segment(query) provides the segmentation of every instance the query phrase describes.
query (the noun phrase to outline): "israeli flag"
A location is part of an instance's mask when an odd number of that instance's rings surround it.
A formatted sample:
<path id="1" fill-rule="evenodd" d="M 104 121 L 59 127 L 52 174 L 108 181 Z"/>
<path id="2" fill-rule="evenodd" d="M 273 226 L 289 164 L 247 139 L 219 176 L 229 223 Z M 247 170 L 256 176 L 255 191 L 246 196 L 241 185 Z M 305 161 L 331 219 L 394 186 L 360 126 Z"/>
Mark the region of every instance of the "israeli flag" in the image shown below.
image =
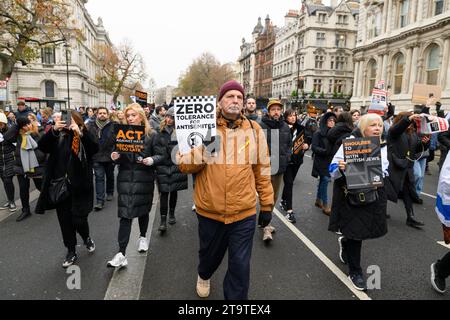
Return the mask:
<path id="1" fill-rule="evenodd" d="M 436 206 L 436 212 L 440 220 L 445 226 L 450 227 L 450 156 L 447 156 L 444 164 L 442 168 L 439 180 L 438 186 Z"/>

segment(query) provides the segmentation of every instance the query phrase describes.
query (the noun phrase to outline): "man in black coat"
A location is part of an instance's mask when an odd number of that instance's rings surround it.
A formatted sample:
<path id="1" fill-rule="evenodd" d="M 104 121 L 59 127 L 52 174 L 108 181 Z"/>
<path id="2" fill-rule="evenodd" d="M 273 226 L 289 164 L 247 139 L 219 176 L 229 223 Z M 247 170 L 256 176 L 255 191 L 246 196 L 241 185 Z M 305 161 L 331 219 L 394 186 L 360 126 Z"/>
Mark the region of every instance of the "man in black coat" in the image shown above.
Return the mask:
<path id="1" fill-rule="evenodd" d="M 105 197 L 107 201 L 112 201 L 114 192 L 114 163 L 110 157 L 114 147 L 114 128 L 113 124 L 109 119 L 109 114 L 108 109 L 104 107 L 100 107 L 98 110 L 96 121 L 90 121 L 87 126 L 89 132 L 98 139 L 99 145 L 99 152 L 93 156 L 93 166 L 95 174 L 96 204 L 94 208 L 97 211 L 102 210 L 105 203 Z M 105 175 L 106 177 L 106 198 L 105 195 Z"/>
<path id="2" fill-rule="evenodd" d="M 249 98 L 246 100 L 245 111 L 245 115 L 248 119 L 253 120 L 259 122 L 261 121 L 261 119 L 256 112 L 257 107 L 256 100 L 253 98 Z"/>
<path id="3" fill-rule="evenodd" d="M 260 124 L 265 133 L 271 158 L 271 180 L 274 193 L 274 205 L 276 204 L 284 174 L 288 166 L 292 151 L 292 144 L 290 128 L 282 118 L 283 104 L 278 100 L 271 100 L 268 105 L 268 114 L 262 118 Z M 270 225 L 264 228 L 264 233 L 263 240 L 268 241 L 272 240 L 273 227 Z"/>
<path id="4" fill-rule="evenodd" d="M 33 113 L 33 111 L 27 106 L 26 106 L 25 102 L 21 101 L 20 100 L 17 104 L 17 111 L 15 114 L 16 119 L 22 117 L 27 117 L 29 113 Z"/>

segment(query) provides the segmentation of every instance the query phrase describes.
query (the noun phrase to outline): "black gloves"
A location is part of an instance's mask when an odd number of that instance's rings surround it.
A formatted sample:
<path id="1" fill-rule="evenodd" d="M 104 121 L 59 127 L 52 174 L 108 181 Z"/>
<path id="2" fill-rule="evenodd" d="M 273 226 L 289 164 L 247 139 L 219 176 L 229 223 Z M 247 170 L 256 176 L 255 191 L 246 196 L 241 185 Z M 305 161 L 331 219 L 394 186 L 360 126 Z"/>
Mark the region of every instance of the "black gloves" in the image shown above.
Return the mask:
<path id="1" fill-rule="evenodd" d="M 271 221 L 272 217 L 272 212 L 264 211 L 260 211 L 258 219 L 258 225 L 264 228 L 265 227 L 269 225 Z"/>

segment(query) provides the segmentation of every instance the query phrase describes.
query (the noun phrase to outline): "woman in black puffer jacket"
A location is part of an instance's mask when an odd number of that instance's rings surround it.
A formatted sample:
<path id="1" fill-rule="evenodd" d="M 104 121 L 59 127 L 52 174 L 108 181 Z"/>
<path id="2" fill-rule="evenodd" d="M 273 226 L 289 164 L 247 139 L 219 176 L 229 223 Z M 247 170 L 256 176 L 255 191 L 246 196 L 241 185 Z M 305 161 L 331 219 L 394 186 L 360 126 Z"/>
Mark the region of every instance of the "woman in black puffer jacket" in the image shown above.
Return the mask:
<path id="1" fill-rule="evenodd" d="M 114 152 L 111 155 L 112 160 L 119 165 L 119 172 L 117 178 L 118 204 L 118 215 L 120 219 L 120 224 L 118 237 L 119 247 L 119 251 L 111 261 L 108 261 L 107 266 L 119 268 L 127 266 L 126 251 L 129 241 L 133 218 L 139 218 L 140 237 L 138 247 L 138 252 L 146 252 L 148 249 L 148 242 L 146 237 L 149 221 L 149 215 L 152 206 L 154 187 L 155 171 L 153 166 L 154 160 L 150 157 L 154 155 L 153 145 L 156 134 L 151 128 L 143 110 L 139 104 L 135 103 L 128 106 L 124 111 L 128 125 L 141 126 L 145 126 L 144 151 L 138 154 L 129 154 Z"/>
<path id="2" fill-rule="evenodd" d="M 353 119 L 351 113 L 347 112 L 342 112 L 337 118 L 336 125 L 327 132 L 327 137 L 332 146 L 332 152 L 333 156 L 339 149 L 341 145 L 343 140 L 349 137 L 354 129 L 354 124 Z"/>
<path id="3" fill-rule="evenodd" d="M 172 151 L 178 144 L 175 133 L 174 108 L 172 107 L 166 112 L 165 119 L 161 122 L 160 131 L 155 140 L 155 155 L 152 157 L 156 166 L 157 180 L 158 186 L 160 193 L 160 209 L 161 221 L 159 231 L 163 233 L 167 230 L 167 213 L 169 209 L 169 224 L 176 224 L 175 211 L 177 201 L 178 191 L 185 190 L 188 188 L 188 180 L 186 174 L 181 173 L 177 165 L 171 159 Z"/>
<path id="4" fill-rule="evenodd" d="M 0 177 L 3 183 L 6 194 L 8 201 L 4 204 L 1 205 L 0 210 L 9 210 L 12 212 L 16 211 L 16 208 L 14 200 L 15 188 L 13 183 L 14 171 L 14 156 L 15 146 L 11 142 L 5 141 L 3 136 L 8 130 L 8 121 L 6 116 L 4 113 L 0 113 Z"/>
<path id="5" fill-rule="evenodd" d="M 34 125 L 28 117 L 19 117 L 16 122 L 17 124 L 12 127 L 5 133 L 4 138 L 6 142 L 12 143 L 16 143 L 16 147 L 14 155 L 15 159 L 14 164 L 14 172 L 18 179 L 20 192 L 20 196 L 22 207 L 22 214 L 15 220 L 19 222 L 32 215 L 31 214 L 29 199 L 30 189 L 30 179 L 33 179 L 35 185 L 38 190 L 41 191 L 42 178 L 45 170 L 46 160 L 46 156 L 42 151 L 38 150 L 38 143 L 44 132 L 39 132 L 38 127 Z"/>

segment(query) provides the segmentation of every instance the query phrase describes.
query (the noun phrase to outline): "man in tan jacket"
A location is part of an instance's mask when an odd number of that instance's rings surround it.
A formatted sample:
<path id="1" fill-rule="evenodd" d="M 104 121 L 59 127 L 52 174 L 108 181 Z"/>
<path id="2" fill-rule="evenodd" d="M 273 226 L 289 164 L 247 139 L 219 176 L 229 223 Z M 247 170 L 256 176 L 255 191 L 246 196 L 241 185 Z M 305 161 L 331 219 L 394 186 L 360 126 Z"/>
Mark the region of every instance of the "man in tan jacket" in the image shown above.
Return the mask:
<path id="1" fill-rule="evenodd" d="M 243 114 L 243 105 L 244 89 L 237 81 L 229 81 L 222 86 L 218 99 L 217 124 L 217 135 L 214 142 L 207 147 L 203 145 L 184 155 L 178 155 L 179 168 L 184 173 L 196 173 L 196 181 L 194 198 L 199 224 L 199 238 L 200 242 L 197 293 L 202 298 L 208 297 L 210 292 L 210 279 L 221 263 L 228 249 L 229 263 L 224 282 L 224 298 L 228 300 L 244 300 L 248 298 L 250 275 L 250 261 L 256 222 L 256 196 L 259 195 L 260 209 L 259 223 L 263 228 L 270 223 L 272 215 L 271 211 L 274 203 L 274 197 L 270 173 L 270 159 L 264 134 L 260 126 L 255 122 L 247 119 Z"/>

